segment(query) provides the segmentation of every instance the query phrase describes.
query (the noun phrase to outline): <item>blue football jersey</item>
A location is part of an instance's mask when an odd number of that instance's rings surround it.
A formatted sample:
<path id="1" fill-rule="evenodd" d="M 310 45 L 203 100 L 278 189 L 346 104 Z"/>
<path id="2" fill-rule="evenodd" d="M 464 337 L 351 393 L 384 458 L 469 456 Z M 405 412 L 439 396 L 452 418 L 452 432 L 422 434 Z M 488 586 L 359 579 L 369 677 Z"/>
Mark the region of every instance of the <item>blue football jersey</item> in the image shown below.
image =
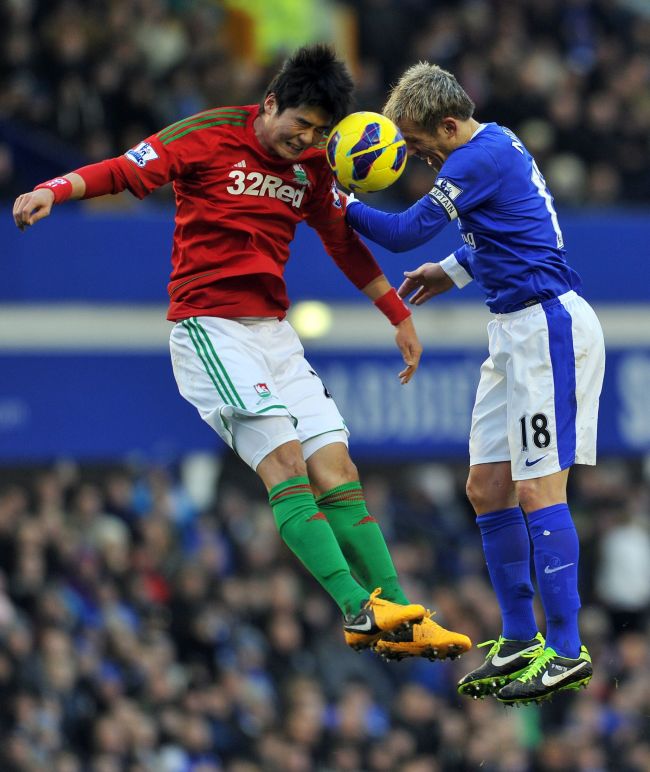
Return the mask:
<path id="1" fill-rule="evenodd" d="M 403 251 L 427 242 L 453 220 L 457 221 L 463 244 L 452 256 L 485 291 L 487 305 L 494 313 L 507 313 L 572 290 L 582 291 L 579 275 L 566 262 L 564 243 L 552 196 L 534 159 L 516 135 L 506 128 L 493 123 L 482 124 L 469 141 L 452 152 L 441 168 L 431 191 L 407 210 L 397 214 L 379 212 L 360 202 L 354 203 L 348 208 L 347 219 L 357 231 L 393 251 Z"/>

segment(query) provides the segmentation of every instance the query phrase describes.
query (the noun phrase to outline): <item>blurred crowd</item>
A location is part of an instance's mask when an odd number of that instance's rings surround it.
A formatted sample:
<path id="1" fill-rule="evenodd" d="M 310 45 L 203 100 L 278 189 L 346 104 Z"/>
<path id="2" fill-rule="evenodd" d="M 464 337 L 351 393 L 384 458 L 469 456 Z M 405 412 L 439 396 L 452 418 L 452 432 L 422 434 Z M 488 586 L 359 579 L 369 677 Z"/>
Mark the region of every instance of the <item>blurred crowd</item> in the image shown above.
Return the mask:
<path id="1" fill-rule="evenodd" d="M 261 483 L 229 455 L 226 460 L 192 457 L 175 466 L 134 464 L 88 467 L 63 462 L 39 469 L 0 469 L 0 768 L 1 772 L 476 772 L 647 772 L 650 768 L 650 465 L 612 460 L 573 471 L 570 500 L 581 538 L 582 633 L 594 659 L 595 676 L 587 691 L 559 695 L 548 706 L 506 710 L 494 700 L 463 701 L 454 690 L 458 677 L 479 664 L 487 650 L 475 648 L 459 661 L 385 663 L 370 653 L 357 654 L 344 645 L 339 610 L 279 540 Z M 47 177 L 122 152 L 162 126 L 210 106 L 256 102 L 285 53 L 303 40 L 332 39 L 351 65 L 358 84 L 356 109 L 381 109 L 389 84 L 411 63 L 424 58 L 453 70 L 476 102 L 478 120 L 495 120 L 515 130 L 533 151 L 557 198 L 565 205 L 642 205 L 650 202 L 650 4 L 645 0 L 250 0 L 4 0 L 0 5 L 0 199 L 9 199 Z M 360 466 L 369 508 L 382 525 L 409 596 L 436 610 L 440 622 L 482 643 L 500 634 L 499 612 L 485 570 L 478 531 L 464 493 L 465 468 L 445 464 Z M 415 162 L 389 193 L 411 200 L 431 187 L 430 170 Z"/>
<path id="2" fill-rule="evenodd" d="M 219 472 L 218 459 L 190 457 L 176 468 L 151 465 L 87 468 L 64 462 L 36 470 L 3 470 L 0 479 L 0 766 L 3 772 L 471 772 L 647 772 L 650 766 L 650 471 L 621 461 L 604 461 L 597 469 L 576 467 L 571 495 L 582 546 L 582 634 L 594 658 L 595 676 L 588 690 L 560 695 L 544 706 L 506 709 L 493 700 L 463 700 L 455 692 L 456 679 L 481 661 L 486 649 L 476 649 L 454 662 L 406 661 L 386 664 L 371 653 L 355 653 L 344 645 L 340 616 L 334 604 L 280 541 L 260 482 L 230 455 Z M 421 466 L 361 467 L 370 511 L 381 521 L 409 597 L 435 609 L 442 624 L 469 634 L 476 644 L 500 633 L 499 614 L 484 569 L 479 536 L 463 492 L 464 468 L 429 463 Z"/>
<path id="3" fill-rule="evenodd" d="M 116 155 L 173 121 L 212 106 L 257 102 L 282 57 L 300 42 L 331 39 L 351 65 L 358 84 L 357 109 L 381 109 L 387 88 L 408 65 L 425 58 L 453 71 L 476 102 L 478 120 L 501 122 L 517 132 L 534 153 L 558 200 L 568 205 L 648 204 L 650 197 L 650 8 L 647 0 L 436 0 L 274 0 L 65 0 L 6 0 L 0 7 L 0 198 L 30 189 L 46 167 L 50 177 L 61 172 L 61 140 L 81 163 Z M 430 171 L 415 163 L 390 193 L 409 200 L 430 188 Z M 29 164 L 49 145 L 49 154 L 37 168 Z"/>

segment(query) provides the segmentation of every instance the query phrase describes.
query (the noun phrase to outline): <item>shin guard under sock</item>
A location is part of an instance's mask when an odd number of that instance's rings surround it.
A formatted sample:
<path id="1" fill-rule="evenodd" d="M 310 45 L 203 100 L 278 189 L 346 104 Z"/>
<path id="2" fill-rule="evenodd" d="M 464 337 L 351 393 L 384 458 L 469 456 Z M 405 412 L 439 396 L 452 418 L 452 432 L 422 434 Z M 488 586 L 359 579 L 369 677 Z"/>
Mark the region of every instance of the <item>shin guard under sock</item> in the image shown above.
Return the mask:
<path id="1" fill-rule="evenodd" d="M 307 477 L 295 477 L 273 487 L 269 493 L 269 500 L 280 535 L 287 545 L 331 596 L 344 614 L 357 612 L 363 602 L 369 597 L 369 593 L 355 580 L 325 514 L 318 509 Z"/>
<path id="2" fill-rule="evenodd" d="M 317 499 L 317 505 L 326 515 L 353 574 L 365 589 L 370 592 L 378 587 L 382 588 L 382 598 L 401 604 L 410 603 L 399 584 L 396 571 L 385 540 L 378 522 L 368 512 L 360 482 L 356 481 L 335 487 Z"/>
<path id="3" fill-rule="evenodd" d="M 477 524 L 481 532 L 484 553 L 490 578 L 501 610 L 503 629 L 502 636 L 508 639 L 526 641 L 531 639 L 536 635 L 537 627 L 533 611 L 533 601 L 534 591 L 531 579 L 531 550 L 530 539 L 523 514 L 519 506 L 483 514 L 477 517 Z"/>
<path id="4" fill-rule="evenodd" d="M 578 581 L 579 541 L 567 503 L 561 503 L 531 512 L 528 516 L 529 527 L 533 543 L 537 582 L 547 621 L 546 644 L 562 656 L 576 658 L 580 652 L 580 639 L 578 627 L 578 613 L 580 606 Z"/>

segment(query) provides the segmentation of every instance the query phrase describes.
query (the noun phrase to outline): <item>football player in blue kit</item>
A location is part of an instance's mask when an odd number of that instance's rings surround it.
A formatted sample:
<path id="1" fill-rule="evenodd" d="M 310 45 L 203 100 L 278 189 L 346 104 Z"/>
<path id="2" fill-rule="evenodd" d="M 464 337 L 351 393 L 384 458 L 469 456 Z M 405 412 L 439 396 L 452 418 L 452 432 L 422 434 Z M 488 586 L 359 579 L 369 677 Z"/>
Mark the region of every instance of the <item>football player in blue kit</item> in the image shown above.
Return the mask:
<path id="1" fill-rule="evenodd" d="M 567 478 L 572 464 L 595 464 L 598 404 L 604 373 L 604 342 L 597 315 L 581 295 L 581 279 L 568 264 L 554 202 L 536 162 L 515 134 L 496 123 L 480 123 L 473 118 L 474 104 L 452 74 L 435 65 L 421 62 L 407 70 L 390 93 L 383 112 L 401 128 L 410 154 L 426 161 L 437 176 L 431 191 L 404 212 L 388 214 L 348 196 L 347 220 L 357 231 L 394 252 L 407 250 L 433 239 L 450 221 L 457 221 L 463 244 L 451 256 L 407 272 L 399 292 L 417 306 L 441 293 L 474 280 L 482 289 L 493 317 L 488 325 L 489 355 L 481 368 L 469 439 L 470 461 L 467 494 L 476 513 L 488 571 L 502 613 L 502 631 L 491 647 L 483 664 L 459 681 L 459 693 L 475 698 L 493 694 L 504 704 L 544 701 L 556 692 L 587 685 L 592 675 L 591 659 L 579 636 L 578 539 L 567 501 Z M 545 638 L 538 629 L 533 611 L 534 588 L 531 579 L 531 542 L 537 584 L 546 618 Z"/>

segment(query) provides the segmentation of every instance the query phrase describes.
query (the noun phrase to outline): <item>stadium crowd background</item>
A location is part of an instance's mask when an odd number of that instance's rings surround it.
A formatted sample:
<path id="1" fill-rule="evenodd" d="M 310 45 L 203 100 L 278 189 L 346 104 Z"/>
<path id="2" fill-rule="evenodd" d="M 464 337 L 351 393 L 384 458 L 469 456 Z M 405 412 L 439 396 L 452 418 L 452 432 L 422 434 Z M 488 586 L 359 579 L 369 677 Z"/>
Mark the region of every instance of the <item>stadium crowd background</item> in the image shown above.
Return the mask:
<path id="1" fill-rule="evenodd" d="M 312 770 L 392 772 L 536 771 L 643 772 L 649 768 L 650 659 L 647 634 L 650 587 L 649 486 L 641 468 L 613 461 L 575 473 L 572 500 L 582 542 L 582 630 L 597 666 L 589 690 L 556 698 L 549 706 L 507 710 L 492 700 L 464 701 L 454 692 L 457 679 L 483 658 L 479 648 L 453 664 L 416 661 L 386 664 L 369 653 L 357 654 L 344 645 L 338 610 L 280 542 L 259 482 L 229 456 L 216 489 L 210 482 L 218 470 L 205 458 L 187 459 L 180 469 L 143 465 L 84 468 L 68 462 L 6 476 L 0 497 L 0 675 L 1 769 L 34 772 L 308 772 Z M 464 468 L 442 465 L 363 469 L 369 508 L 389 535 L 398 568 L 410 595 L 436 608 L 447 625 L 482 641 L 499 631 L 499 613 L 485 575 L 479 539 L 463 493 Z"/>
<path id="2" fill-rule="evenodd" d="M 461 701 L 454 690 L 456 679 L 482 659 L 481 648 L 455 663 L 407 662 L 388 664 L 345 648 L 336 609 L 279 542 L 260 483 L 229 455 L 221 460 L 189 457 L 169 466 L 121 461 L 94 467 L 71 461 L 0 470 L 0 767 L 3 772 L 399 772 L 605 772 L 650 770 L 650 468 L 643 459 L 603 459 L 596 469 L 576 468 L 570 494 L 581 538 L 583 633 L 597 667 L 589 690 L 556 698 L 552 705 L 507 711 L 493 701 Z M 0 197 L 7 202 L 40 179 L 122 151 L 165 124 L 209 106 L 256 102 L 285 50 L 308 40 L 335 38 L 356 71 L 358 108 L 380 109 L 388 85 L 407 64 L 424 57 L 454 70 L 477 103 L 477 117 L 508 124 L 531 146 L 559 201 L 568 204 L 647 206 L 650 196 L 650 9 L 647 2 L 608 0 L 439 1 L 375 0 L 342 3 L 181 0 L 7 0 L 0 8 Z M 482 642 L 499 632 L 498 610 L 486 577 L 477 531 L 463 491 L 465 466 L 443 463 L 380 466 L 369 459 L 360 465 L 370 510 L 382 522 L 411 596 L 437 609 L 443 623 Z M 391 193 L 409 200 L 430 186 L 430 172 L 415 165 Z M 129 206 L 127 195 L 110 205 Z"/>
<path id="3" fill-rule="evenodd" d="M 636 204 L 650 201 L 650 92 L 649 88 L 650 6 L 646 0 L 497 0 L 351 0 L 342 3 L 331 0 L 222 0 L 7 0 L 0 7 L 0 123 L 12 122 L 10 136 L 32 134 L 55 173 L 61 173 L 61 140 L 82 163 L 119 154 L 167 124 L 211 106 L 257 102 L 282 56 L 293 46 L 317 39 L 333 39 L 351 64 L 358 84 L 357 107 L 380 110 L 389 85 L 409 63 L 425 58 L 453 71 L 477 104 L 477 117 L 502 122 L 520 135 L 536 157 L 559 203 Z M 32 186 L 31 168 L 7 140 L 0 145 L 0 194 L 10 197 Z M 429 185 L 428 170 L 421 169 L 394 191 L 409 200 Z"/>

